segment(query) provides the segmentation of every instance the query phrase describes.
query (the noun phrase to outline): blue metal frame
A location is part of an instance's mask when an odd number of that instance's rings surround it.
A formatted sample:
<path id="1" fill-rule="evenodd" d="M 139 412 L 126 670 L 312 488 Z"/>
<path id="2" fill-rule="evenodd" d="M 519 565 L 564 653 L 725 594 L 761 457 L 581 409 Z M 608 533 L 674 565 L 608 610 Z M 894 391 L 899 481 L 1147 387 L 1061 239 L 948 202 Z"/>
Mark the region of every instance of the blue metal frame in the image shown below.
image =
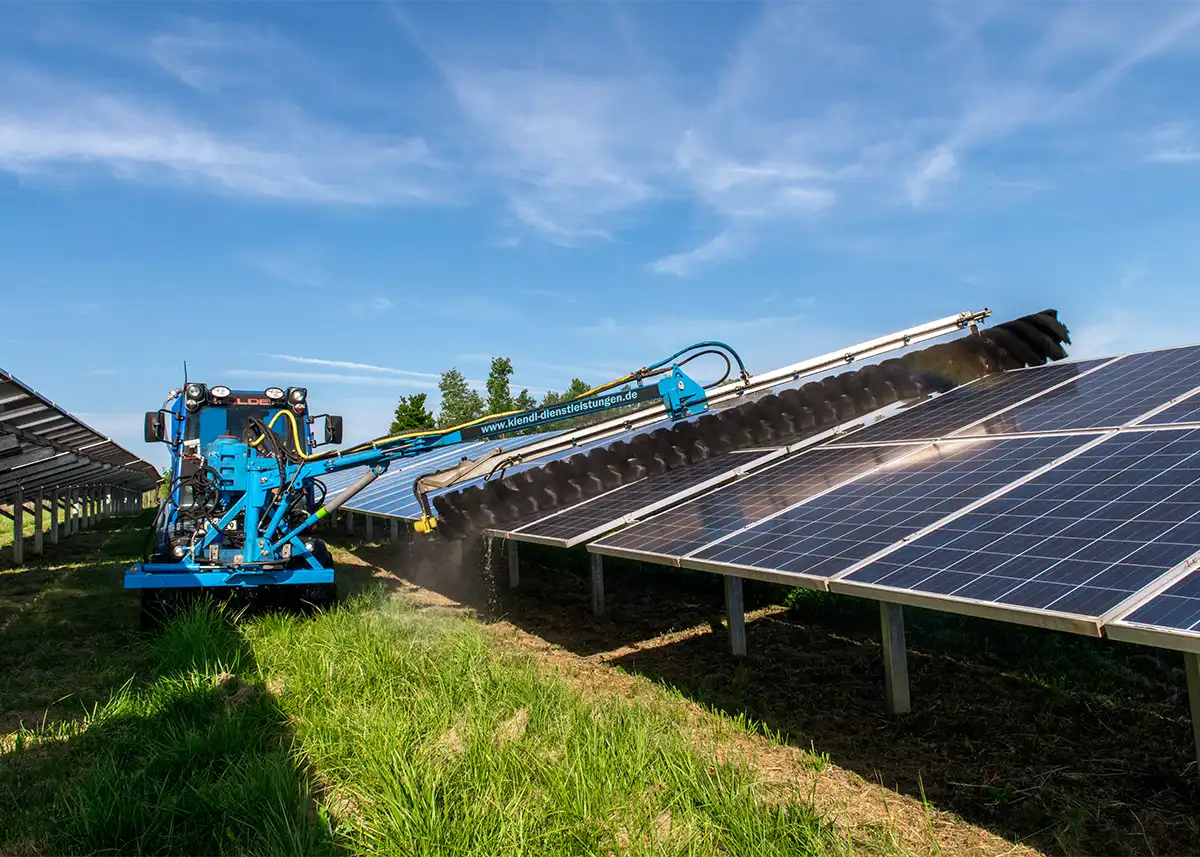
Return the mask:
<path id="1" fill-rule="evenodd" d="M 265 585 L 329 584 L 335 581 L 335 569 L 325 568 L 266 571 L 239 571 L 233 570 L 181 571 L 179 565 L 140 563 L 132 566 L 125 572 L 125 589 L 148 589 L 190 587 L 234 586 L 249 587 Z"/>
<path id="2" fill-rule="evenodd" d="M 682 419 L 708 410 L 705 389 L 673 363 L 669 372 L 653 385 L 642 384 L 517 414 L 507 415 L 451 431 L 383 439 L 299 463 L 285 463 L 281 469 L 279 460 L 237 438 L 225 435 L 201 442 L 206 466 L 217 471 L 224 514 L 174 563 L 136 564 L 125 573 L 125 589 L 224 586 L 246 586 L 333 583 L 335 573 L 317 560 L 301 535 L 388 469 L 390 462 L 457 445 L 643 402 L 660 401 L 672 419 Z M 159 533 L 170 532 L 179 518 L 183 449 L 187 420 L 184 389 L 163 405 L 171 414 L 172 477 L 174 486 Z M 313 510 L 313 481 L 320 476 L 359 467 L 369 467 L 367 475 L 320 508 Z M 296 491 L 307 492 L 309 513 L 301 524 L 284 533 L 283 518 Z M 308 412 L 293 415 L 305 456 L 313 449 Z M 226 547 L 224 533 L 240 519 L 245 543 L 240 550 Z M 262 396 L 256 391 L 235 391 L 234 396 Z M 661 370 L 665 360 L 642 371 Z M 303 568 L 282 568 L 303 563 Z"/>

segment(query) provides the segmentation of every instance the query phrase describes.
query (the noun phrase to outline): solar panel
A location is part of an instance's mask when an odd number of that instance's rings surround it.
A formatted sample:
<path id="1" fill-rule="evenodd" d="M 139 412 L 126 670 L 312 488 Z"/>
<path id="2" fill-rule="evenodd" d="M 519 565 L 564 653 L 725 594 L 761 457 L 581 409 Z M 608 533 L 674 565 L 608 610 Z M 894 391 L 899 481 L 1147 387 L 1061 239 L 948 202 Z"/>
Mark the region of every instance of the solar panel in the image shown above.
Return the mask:
<path id="1" fill-rule="evenodd" d="M 386 472 L 344 506 L 345 510 L 417 521 L 423 512 L 413 493 L 413 480 L 420 474 L 450 466 L 466 457 L 475 458 L 502 447 L 507 450 L 515 450 L 562 434 L 564 430 L 554 430 L 533 435 L 471 442 L 428 452 L 410 459 L 402 459 L 392 463 Z M 639 434 L 656 430 L 680 422 L 666 419 L 638 429 L 583 443 L 533 460 L 512 465 L 504 471 L 504 475 L 512 475 L 528 468 L 542 466 L 556 460 L 584 453 L 595 447 L 606 446 L 618 440 L 627 440 Z M 331 496 L 352 484 L 365 471 L 362 467 L 320 477 Z M 450 487 L 430 492 L 431 498 L 486 482 L 482 476 Z"/>
<path id="2" fill-rule="evenodd" d="M 1131 610 L 1127 615 L 1105 625 L 1105 632 L 1111 638 L 1200 652 L 1200 572 L 1192 571 L 1178 581 Z"/>
<path id="3" fill-rule="evenodd" d="M 1189 346 L 1129 355 L 1078 378 L 1071 383 L 1051 390 L 1033 400 L 968 429 L 961 434 L 1036 432 L 1120 427 L 1200 385 L 1200 347 Z"/>
<path id="4" fill-rule="evenodd" d="M 554 433 L 473 442 L 430 451 L 413 457 L 392 462 L 387 471 L 345 505 L 346 510 L 415 520 L 421 516 L 421 508 L 413 494 L 412 481 L 420 474 L 450 466 L 458 462 L 464 457 L 477 457 L 498 448 L 514 449 L 551 437 Z M 352 484 L 365 472 L 364 468 L 358 467 L 320 477 L 331 497 Z"/>
<path id="5" fill-rule="evenodd" d="M 647 477 L 551 515 L 543 514 L 531 522 L 515 522 L 491 533 L 523 541 L 534 541 L 568 547 L 616 527 L 632 516 L 647 514 L 662 504 L 689 496 L 717 482 L 735 478 L 739 471 L 759 466 L 782 454 L 782 450 L 769 452 L 734 451 L 687 466 Z"/>
<path id="6" fill-rule="evenodd" d="M 743 569 L 765 571 L 780 575 L 825 579 L 882 550 L 1082 445 L 1089 438 L 1072 434 L 1068 436 L 950 441 L 924 446 L 842 486 L 806 500 L 723 541 L 700 550 L 680 563 L 684 567 L 715 571 Z"/>
<path id="7" fill-rule="evenodd" d="M 677 563 L 680 558 L 822 490 L 826 490 L 866 471 L 912 451 L 912 446 L 846 447 L 825 446 L 806 450 L 756 472 L 591 544 L 588 551 L 604 554 Z"/>
<path id="8" fill-rule="evenodd" d="M 830 589 L 898 600 L 896 593 L 924 596 L 915 602 L 943 609 L 1003 616 L 1015 620 L 1096 634 L 1104 617 L 1200 549 L 1200 430 L 1159 430 L 1116 433 L 1052 468 L 840 578 Z"/>
<path id="9" fill-rule="evenodd" d="M 1031 397 L 1045 392 L 1056 385 L 1071 381 L 1104 364 L 1105 359 L 1068 363 L 1060 363 L 990 375 L 923 402 L 897 414 L 850 433 L 834 443 L 851 443 L 872 444 L 895 441 L 935 440 Z"/>
<path id="10" fill-rule="evenodd" d="M 1200 395 L 1194 395 L 1180 402 L 1144 421 L 1143 425 L 1177 425 L 1185 423 L 1200 423 Z"/>

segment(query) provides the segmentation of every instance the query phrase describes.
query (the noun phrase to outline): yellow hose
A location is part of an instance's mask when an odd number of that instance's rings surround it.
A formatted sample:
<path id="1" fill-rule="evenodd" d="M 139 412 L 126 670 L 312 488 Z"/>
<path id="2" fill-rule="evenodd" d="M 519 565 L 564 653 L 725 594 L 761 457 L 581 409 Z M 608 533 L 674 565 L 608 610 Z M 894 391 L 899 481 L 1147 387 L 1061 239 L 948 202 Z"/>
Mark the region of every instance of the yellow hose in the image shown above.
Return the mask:
<path id="1" fill-rule="evenodd" d="M 488 421 L 518 414 L 525 411 L 515 410 L 487 415 L 452 427 L 409 432 L 378 438 L 347 449 L 314 454 L 303 453 L 303 446 L 295 416 L 285 407 L 275 414 L 267 424 L 267 428 L 271 430 L 280 416 L 286 416 L 290 424 L 296 453 L 302 460 L 307 461 L 328 457 L 337 454 L 348 454 L 397 440 L 445 434 L 471 427 Z M 563 402 L 572 401 L 599 393 L 636 379 L 638 373 L 630 373 L 622 377 L 592 388 Z M 250 447 L 256 447 L 264 440 L 260 437 L 250 443 Z"/>

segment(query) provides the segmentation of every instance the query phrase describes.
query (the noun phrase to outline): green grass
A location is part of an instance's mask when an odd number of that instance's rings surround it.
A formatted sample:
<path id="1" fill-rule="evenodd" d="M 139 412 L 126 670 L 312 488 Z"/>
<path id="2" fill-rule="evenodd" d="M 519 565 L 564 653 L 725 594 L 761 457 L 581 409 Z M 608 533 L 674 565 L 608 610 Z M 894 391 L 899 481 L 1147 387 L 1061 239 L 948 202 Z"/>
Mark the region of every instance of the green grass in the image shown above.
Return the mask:
<path id="1" fill-rule="evenodd" d="M 308 761 L 320 773 L 332 805 L 343 809 L 339 835 L 355 853 L 453 854 L 817 854 L 844 850 L 844 843 L 800 800 L 768 807 L 756 795 L 753 774 L 737 764 L 715 764 L 697 749 L 678 708 L 619 700 L 588 702 L 560 682 L 542 677 L 530 659 L 497 649 L 469 619 L 424 614 L 402 601 L 364 601 L 312 623 L 293 617 L 267 618 L 245 627 L 264 675 L 283 682 L 282 701 Z"/>
<path id="2" fill-rule="evenodd" d="M 0 672 L 0 854 L 89 853 L 283 854 L 371 853 L 420 854 L 810 854 L 887 851 L 887 846 L 850 844 L 797 794 L 761 798 L 753 771 L 738 762 L 717 763 L 674 704 L 584 697 L 460 616 L 419 610 L 405 602 L 369 595 L 317 616 L 268 615 L 238 620 L 212 607 L 193 608 L 153 637 L 136 633 L 136 601 L 120 588 L 120 573 L 140 548 L 141 532 L 108 523 L 51 551 L 40 566 L 0 570 Z"/>
<path id="3" fill-rule="evenodd" d="M 11 548 L 15 527 L 13 521 L 4 514 L 0 514 L 0 548 Z M 35 516 L 27 507 L 23 516 L 22 530 L 27 542 L 27 550 L 32 550 L 31 540 L 35 529 Z M 46 532 L 45 541 L 49 542 L 48 528 L 50 521 L 50 513 L 48 509 L 43 510 L 43 527 Z M 56 508 L 57 516 L 60 523 L 65 520 L 65 510 L 60 504 Z M 12 513 L 12 506 L 5 506 L 5 512 Z"/>

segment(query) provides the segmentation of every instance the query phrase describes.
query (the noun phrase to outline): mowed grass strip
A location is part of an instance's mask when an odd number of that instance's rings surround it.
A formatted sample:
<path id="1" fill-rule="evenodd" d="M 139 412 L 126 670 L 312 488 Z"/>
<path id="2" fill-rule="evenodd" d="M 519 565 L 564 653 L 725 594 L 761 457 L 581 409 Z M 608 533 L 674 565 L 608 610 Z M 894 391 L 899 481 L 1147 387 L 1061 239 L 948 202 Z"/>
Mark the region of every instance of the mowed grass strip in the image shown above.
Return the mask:
<path id="1" fill-rule="evenodd" d="M 354 853 L 452 854 L 787 855 L 846 853 L 855 847 L 815 814 L 801 795 L 764 801 L 750 768 L 700 752 L 678 708 L 620 699 L 587 701 L 558 680 L 541 674 L 530 657 L 500 647 L 467 618 L 424 612 L 401 600 L 363 599 L 313 621 L 287 616 L 267 617 L 244 626 L 263 678 L 278 694 L 304 758 L 319 779 L 322 801 L 334 818 L 337 838 Z"/>

